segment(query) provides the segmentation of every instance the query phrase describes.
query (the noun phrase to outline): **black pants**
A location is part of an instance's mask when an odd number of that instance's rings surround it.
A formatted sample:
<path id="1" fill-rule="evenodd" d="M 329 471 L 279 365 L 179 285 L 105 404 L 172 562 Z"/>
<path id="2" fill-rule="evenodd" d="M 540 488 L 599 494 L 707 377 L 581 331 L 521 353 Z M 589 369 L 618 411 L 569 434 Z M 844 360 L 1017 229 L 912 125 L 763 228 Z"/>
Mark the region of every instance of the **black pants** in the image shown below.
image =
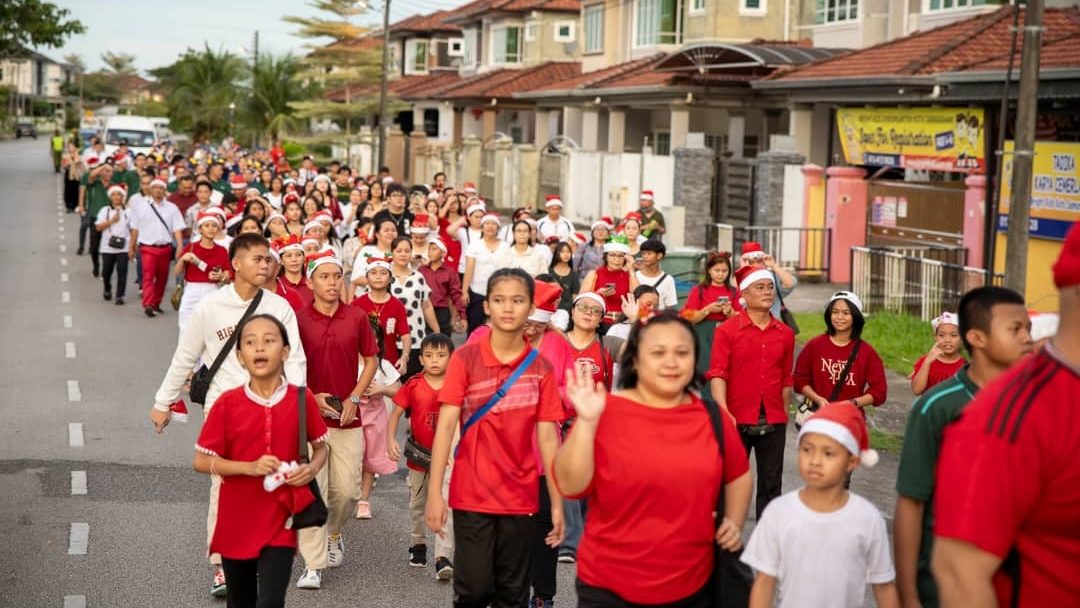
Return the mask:
<path id="1" fill-rule="evenodd" d="M 80 226 L 79 247 L 82 248 L 84 243 L 84 230 L 89 230 L 89 254 L 95 274 L 100 271 L 100 264 L 99 253 L 102 233 L 96 230 L 94 226 L 94 217 L 93 219 L 87 211 Z"/>
<path id="2" fill-rule="evenodd" d="M 628 602 L 609 590 L 588 585 L 577 578 L 576 587 L 578 601 L 577 608 L 713 608 L 709 595 L 710 588 L 708 584 L 697 592 L 686 598 L 673 602 L 661 604 L 651 604 L 645 605 Z"/>
<path id="3" fill-rule="evenodd" d="M 470 290 L 470 299 L 466 311 L 468 328 L 467 331 L 468 335 L 487 322 L 487 316 L 484 311 L 484 303 L 486 300 L 486 296 L 479 294 Z"/>
<path id="4" fill-rule="evenodd" d="M 453 523 L 455 540 L 454 569 L 454 608 L 522 608 L 528 600 L 530 567 L 530 552 L 535 524 L 533 516 L 497 515 L 455 510 Z"/>
<path id="5" fill-rule="evenodd" d="M 447 336 L 452 336 L 452 319 L 450 307 L 434 307 L 434 311 L 436 319 L 440 328 L 440 333 L 441 333 Z"/>
<path id="6" fill-rule="evenodd" d="M 105 292 L 113 292 L 111 285 L 112 274 L 115 266 L 117 278 L 115 293 L 116 298 L 123 298 L 125 294 L 129 256 L 125 253 L 118 254 L 108 253 L 101 253 L 102 265 L 102 276 L 105 288 Z"/>
<path id="7" fill-rule="evenodd" d="M 786 428 L 786 424 L 776 424 L 772 432 L 764 435 L 752 435 L 745 432 L 745 426 L 739 425 L 740 435 L 748 456 L 754 451 L 757 470 L 757 494 L 755 506 L 756 520 L 760 521 L 762 513 L 769 502 L 781 495 Z"/>
<path id="8" fill-rule="evenodd" d="M 85 247 L 87 235 L 90 233 L 96 233 L 96 229 L 94 227 L 94 220 L 87 210 L 86 214 L 81 217 L 78 235 L 78 246 L 80 250 L 84 249 Z"/>
<path id="9" fill-rule="evenodd" d="M 535 528 L 532 541 L 531 571 L 533 596 L 547 600 L 552 600 L 556 593 L 556 575 L 558 563 L 558 549 L 548 546 L 545 541 L 546 537 L 553 530 L 553 523 L 551 517 L 551 501 L 545 476 L 539 476 L 539 510 L 535 518 Z"/>
<path id="10" fill-rule="evenodd" d="M 283 547 L 264 547 L 257 559 L 235 560 L 222 557 L 222 564 L 227 584 L 227 608 L 284 608 L 287 589 L 290 581 L 295 549 Z"/>
<path id="11" fill-rule="evenodd" d="M 65 179 L 64 186 L 64 203 L 66 208 L 69 212 L 75 210 L 78 205 L 79 180 L 71 180 Z"/>

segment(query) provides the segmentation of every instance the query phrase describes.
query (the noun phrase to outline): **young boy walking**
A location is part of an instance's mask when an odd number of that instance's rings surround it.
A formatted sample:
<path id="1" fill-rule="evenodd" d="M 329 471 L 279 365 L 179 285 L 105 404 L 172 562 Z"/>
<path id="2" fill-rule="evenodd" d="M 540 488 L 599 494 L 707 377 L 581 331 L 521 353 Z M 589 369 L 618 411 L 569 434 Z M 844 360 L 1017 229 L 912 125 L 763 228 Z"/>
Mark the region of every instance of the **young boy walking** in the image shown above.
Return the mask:
<path id="1" fill-rule="evenodd" d="M 461 608 L 521 608 L 528 600 L 531 546 L 535 515 L 539 509 L 538 472 L 532 444 L 535 436 L 545 467 L 550 469 L 557 446 L 557 426 L 564 414 L 552 368 L 523 337 L 524 326 L 534 307 L 534 280 L 521 269 L 499 269 L 488 278 L 483 306 L 492 330 L 488 338 L 465 344 L 452 355 L 439 397 L 440 407 L 428 488 L 442 488 L 454 435 L 460 424 L 461 440 L 456 451 L 448 503 L 454 511 L 454 606 Z M 439 490 L 427 492 L 426 523 L 436 533 L 444 536 L 448 516 L 447 503 Z M 556 547 L 563 539 L 562 499 L 552 477 L 548 478 L 553 528 L 546 544 Z"/>
<path id="2" fill-rule="evenodd" d="M 771 608 L 778 595 L 780 608 L 860 608 L 866 605 L 865 588 L 869 581 L 879 608 L 899 608 L 899 600 L 894 583 L 895 575 L 890 555 L 888 535 L 884 518 L 869 501 L 844 489 L 846 478 L 861 463 L 873 467 L 878 455 L 869 446 L 868 430 L 862 412 L 852 404 L 845 402 L 825 405 L 803 425 L 798 437 L 798 470 L 806 486 L 769 502 L 742 555 L 742 560 L 757 571 L 750 598 L 750 608 Z"/>
<path id="3" fill-rule="evenodd" d="M 443 386 L 448 362 L 455 349 L 453 341 L 445 334 L 431 334 L 421 342 L 421 361 L 424 373 L 411 377 L 393 398 L 395 407 L 388 423 L 388 457 L 395 462 L 401 458 L 402 450 L 396 439 L 399 421 L 407 411 L 410 415 L 409 436 L 406 441 L 422 452 L 427 451 L 429 458 L 434 442 L 440 406 L 439 392 Z M 425 567 L 427 563 L 427 553 L 424 508 L 427 503 L 429 464 L 415 461 L 406 455 L 410 496 L 409 504 L 411 527 L 410 566 Z M 435 535 L 435 560 L 436 580 L 449 581 L 453 575 L 452 555 L 453 549 L 452 514 L 448 514 L 448 528 L 445 535 Z M 449 479 L 445 477 L 441 492 L 447 495 Z"/>

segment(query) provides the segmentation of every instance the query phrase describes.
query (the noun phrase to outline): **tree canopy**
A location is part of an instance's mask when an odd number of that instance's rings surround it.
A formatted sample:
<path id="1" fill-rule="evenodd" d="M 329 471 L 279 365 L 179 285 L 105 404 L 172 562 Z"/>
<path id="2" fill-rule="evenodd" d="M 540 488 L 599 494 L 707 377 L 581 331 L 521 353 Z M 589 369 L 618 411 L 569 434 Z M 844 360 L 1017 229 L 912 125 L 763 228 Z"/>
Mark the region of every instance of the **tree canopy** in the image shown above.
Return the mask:
<path id="1" fill-rule="evenodd" d="M 25 55 L 27 50 L 36 47 L 61 47 L 65 40 L 72 35 L 85 32 L 85 26 L 77 20 L 69 19 L 70 11 L 58 7 L 51 3 L 40 0 L 3 0 L 0 4 L 0 57 L 13 57 Z"/>

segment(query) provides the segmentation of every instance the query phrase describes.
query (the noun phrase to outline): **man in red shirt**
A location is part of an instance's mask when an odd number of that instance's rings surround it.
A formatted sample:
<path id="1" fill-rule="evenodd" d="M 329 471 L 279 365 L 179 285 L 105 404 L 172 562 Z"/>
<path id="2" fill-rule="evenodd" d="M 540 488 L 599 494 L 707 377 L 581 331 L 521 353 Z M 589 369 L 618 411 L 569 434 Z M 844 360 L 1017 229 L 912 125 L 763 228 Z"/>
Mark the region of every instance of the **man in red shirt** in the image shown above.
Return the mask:
<path id="1" fill-rule="evenodd" d="M 178 186 L 177 191 L 172 193 L 166 198 L 178 207 L 182 215 L 186 216 L 188 209 L 195 205 L 198 201 L 195 190 L 194 178 L 190 175 L 184 175 L 177 180 Z"/>
<path id="2" fill-rule="evenodd" d="M 307 271 L 308 283 L 314 295 L 313 303 L 296 313 L 301 340 L 308 355 L 308 386 L 314 394 L 329 431 L 327 441 L 331 450 L 329 460 L 317 477 L 329 514 L 326 525 L 318 528 L 305 528 L 299 532 L 299 547 L 306 569 L 296 585 L 303 589 L 318 589 L 322 586 L 320 570 L 341 565 L 343 558 L 342 527 L 355 506 L 359 489 L 364 447 L 364 433 L 357 411 L 360 400 L 378 369 L 377 348 L 366 314 L 360 309 L 343 304 L 340 299 L 343 282 L 343 264 L 331 251 L 310 259 Z M 364 370 L 357 381 L 360 357 L 364 360 Z"/>
<path id="3" fill-rule="evenodd" d="M 461 285 L 458 273 L 445 262 L 449 250 L 447 245 L 440 238 L 432 238 L 427 244 L 428 263 L 420 266 L 418 270 L 424 277 L 431 290 L 430 298 L 442 333 L 450 336 L 453 328 L 464 331 L 465 308 L 461 299 Z M 456 322 L 452 322 L 452 313 L 456 313 Z"/>
<path id="4" fill-rule="evenodd" d="M 935 508 L 937 513 L 932 568 L 944 606 L 1080 606 L 1080 434 L 1080 226 L 1072 226 L 1052 273 L 1059 294 L 1060 322 L 1058 334 L 1046 346 L 982 389 L 956 422 L 946 430 L 937 473 Z"/>
<path id="5" fill-rule="evenodd" d="M 794 332 L 769 312 L 777 294 L 771 271 L 744 266 L 735 271 L 740 291 L 746 303 L 744 310 L 716 327 L 709 370 L 706 375 L 714 399 L 736 422 L 747 454 L 754 450 L 757 467 L 757 484 L 756 515 L 759 520 L 768 502 L 781 495 L 787 412 L 793 382 Z"/>

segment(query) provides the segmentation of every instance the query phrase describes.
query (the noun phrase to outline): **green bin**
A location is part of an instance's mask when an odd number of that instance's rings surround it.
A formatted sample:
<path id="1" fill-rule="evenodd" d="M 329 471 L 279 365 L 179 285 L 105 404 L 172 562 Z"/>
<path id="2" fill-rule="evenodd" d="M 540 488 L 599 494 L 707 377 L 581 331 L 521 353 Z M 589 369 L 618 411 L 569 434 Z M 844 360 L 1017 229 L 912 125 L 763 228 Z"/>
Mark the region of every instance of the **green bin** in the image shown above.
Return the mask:
<path id="1" fill-rule="evenodd" d="M 684 247 L 669 249 L 661 263 L 662 270 L 675 278 L 681 308 L 691 288 L 700 281 L 703 262 L 707 252 L 700 248 Z"/>

